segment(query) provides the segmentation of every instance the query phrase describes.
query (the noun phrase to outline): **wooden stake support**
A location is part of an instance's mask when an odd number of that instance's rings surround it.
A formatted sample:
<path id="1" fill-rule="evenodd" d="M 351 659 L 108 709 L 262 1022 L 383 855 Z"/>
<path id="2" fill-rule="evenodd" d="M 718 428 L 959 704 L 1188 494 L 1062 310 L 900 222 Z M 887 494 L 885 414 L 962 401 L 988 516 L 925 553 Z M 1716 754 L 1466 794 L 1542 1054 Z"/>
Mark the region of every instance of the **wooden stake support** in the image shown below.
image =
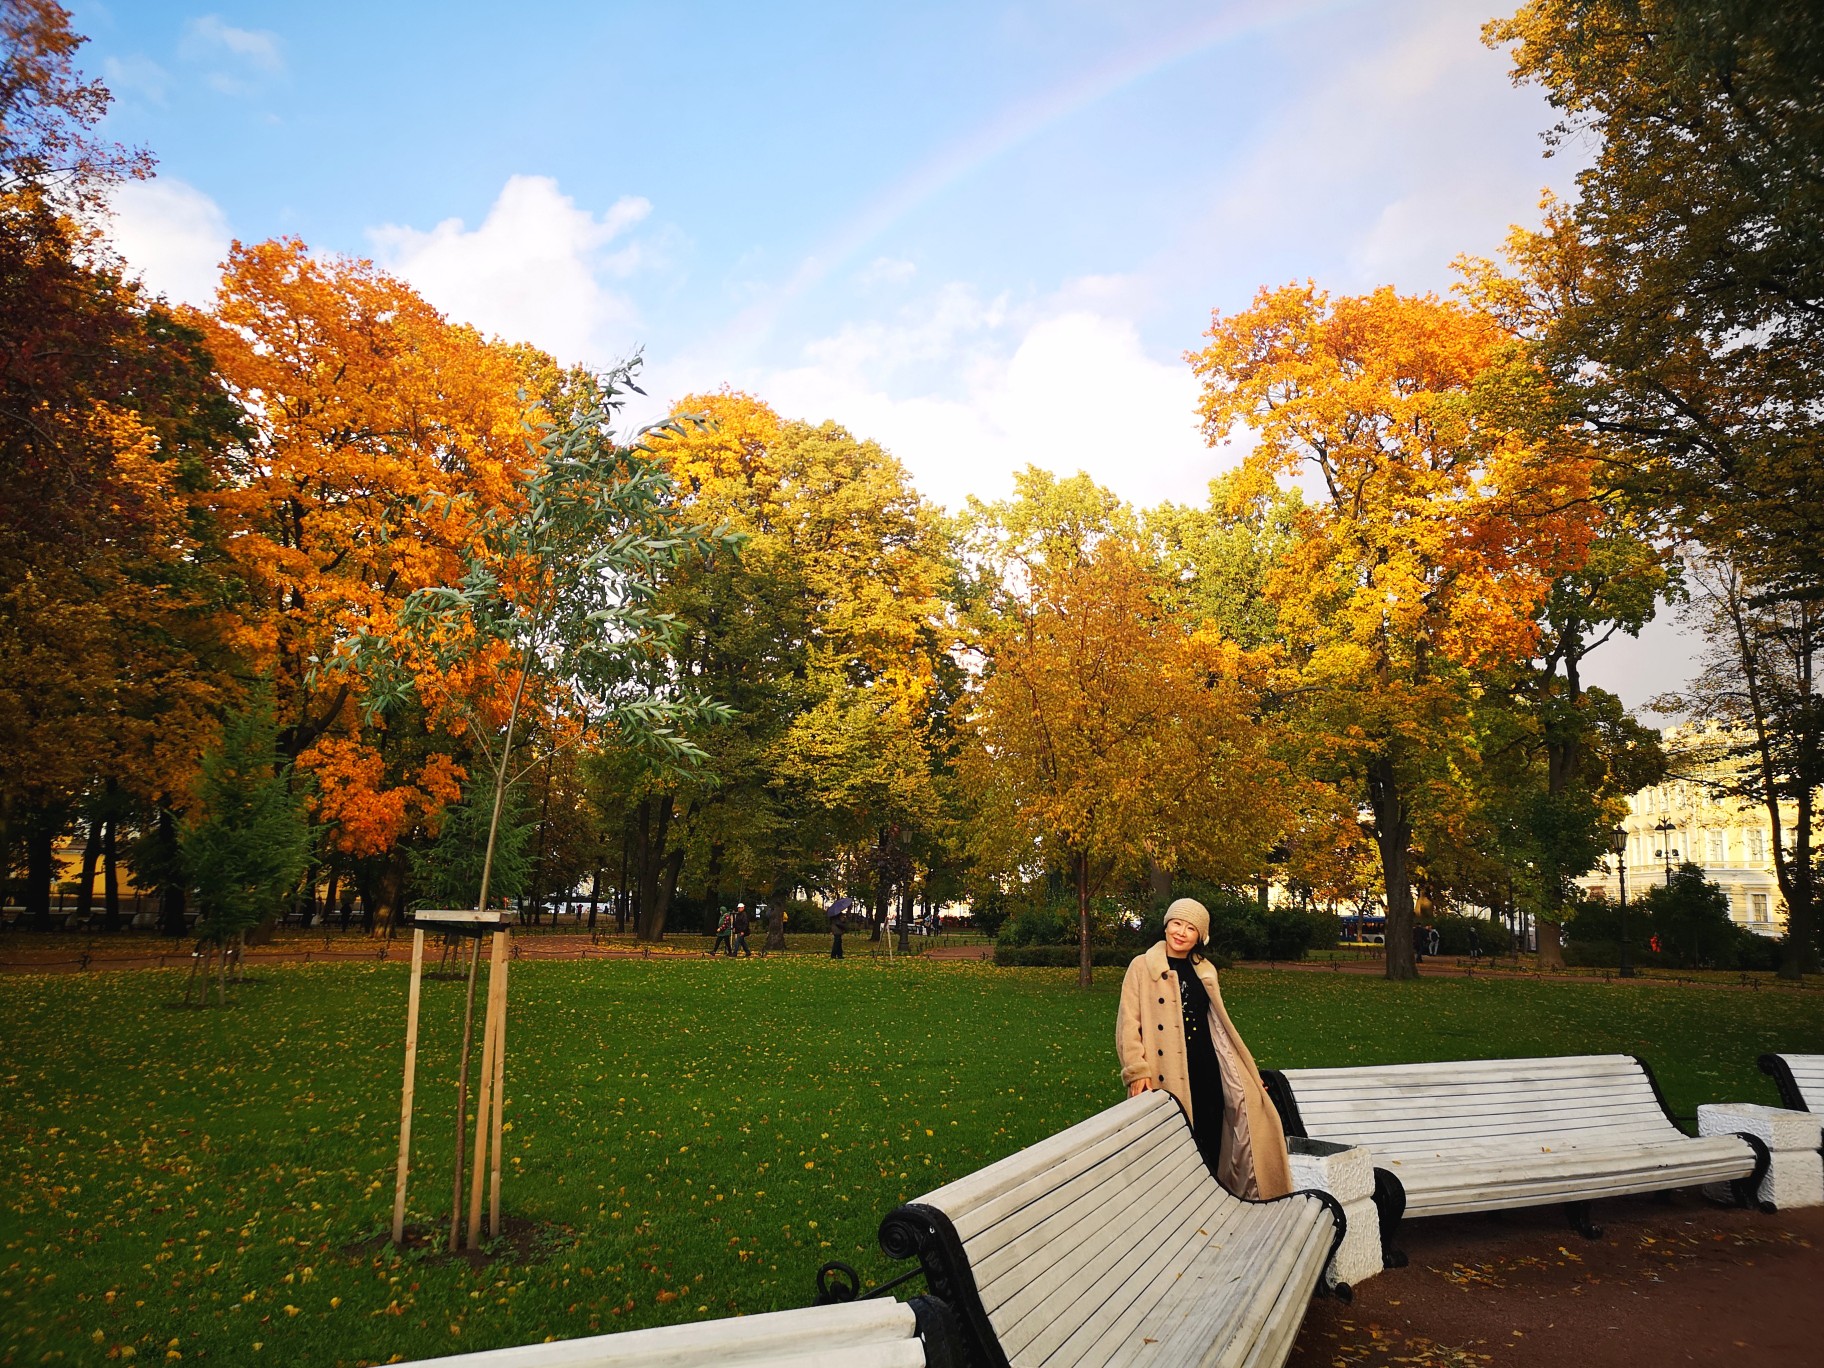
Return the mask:
<path id="1" fill-rule="evenodd" d="M 497 1236 L 500 1230 L 501 1149 L 504 1106 L 504 1055 L 509 943 L 505 912 L 421 911 L 415 915 L 411 976 L 408 993 L 402 1110 L 392 1231 L 394 1245 L 403 1245 L 426 926 L 472 940 L 456 1086 L 457 1103 L 448 1252 L 480 1245 L 483 1183 L 490 1185 L 489 1232 Z M 475 991 L 479 974 L 481 938 L 492 934 L 474 1118 L 473 1153 L 466 1231 L 462 1219 L 465 1146 L 469 1141 L 469 1081 L 474 1039 Z"/>
<path id="2" fill-rule="evenodd" d="M 391 1240 L 396 1246 L 403 1245 L 416 1060 L 418 1027 L 425 932 L 420 928 L 413 931 L 413 946 L 408 997 L 400 1133 L 397 1163 L 395 1198 Z"/>
<path id="3" fill-rule="evenodd" d="M 500 1203 L 504 1101 L 504 1064 L 509 958 L 503 933 L 498 964 L 500 984 L 494 1063 L 493 1111 L 491 1124 L 492 1136 L 492 1152 L 489 1209 L 489 1232 L 496 1239 L 502 1234 Z"/>
<path id="4" fill-rule="evenodd" d="M 498 1017 L 505 1004 L 501 1001 L 502 971 L 506 948 L 506 932 L 496 932 L 492 938 L 480 1072 L 475 1111 L 476 1116 L 466 1238 L 468 1247 L 475 1248 L 480 1244 L 482 1204 L 487 1173 L 490 1126 L 496 1082 Z"/>

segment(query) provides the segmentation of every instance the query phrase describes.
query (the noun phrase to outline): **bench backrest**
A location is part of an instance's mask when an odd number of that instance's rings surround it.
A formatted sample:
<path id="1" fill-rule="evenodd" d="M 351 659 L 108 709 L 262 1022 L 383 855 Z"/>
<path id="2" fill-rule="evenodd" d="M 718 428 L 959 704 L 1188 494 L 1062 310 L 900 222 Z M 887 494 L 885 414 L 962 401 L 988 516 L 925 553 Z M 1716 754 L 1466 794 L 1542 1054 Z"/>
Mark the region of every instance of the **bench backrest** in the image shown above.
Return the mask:
<path id="1" fill-rule="evenodd" d="M 1780 1089 L 1783 1105 L 1790 1109 L 1824 1114 L 1824 1055 L 1769 1054 L 1761 1056 L 1759 1063 L 1761 1070 L 1774 1078 Z"/>
<path id="2" fill-rule="evenodd" d="M 1224 1191 L 1209 1174 L 1179 1104 L 1164 1091 L 1148 1091 L 901 1207 L 883 1222 L 879 1239 L 893 1258 L 921 1257 L 932 1292 L 952 1308 L 984 1362 L 1040 1362 L 1096 1339 L 1143 1287 L 1172 1276 L 1171 1267 L 1191 1242 L 1220 1242 L 1226 1224 L 1279 1204 L 1245 1202 Z M 943 1259 L 926 1255 L 931 1240 L 945 1241 Z"/>
<path id="3" fill-rule="evenodd" d="M 1480 1060 L 1282 1071 L 1270 1086 L 1285 1111 L 1288 1088 L 1297 1113 L 1286 1118 L 1289 1129 L 1315 1138 L 1369 1146 L 1378 1160 L 1459 1154 L 1505 1144 L 1591 1144 L 1677 1138 L 1683 1134 L 1671 1120 L 1647 1067 L 1630 1055 L 1607 1055 L 1500 1060 Z"/>
<path id="4" fill-rule="evenodd" d="M 778 1368 L 920 1368 L 927 1362 L 912 1306 L 897 1301 L 877 1299 L 497 1349 L 422 1361 L 433 1368 L 721 1368 L 734 1363 Z"/>

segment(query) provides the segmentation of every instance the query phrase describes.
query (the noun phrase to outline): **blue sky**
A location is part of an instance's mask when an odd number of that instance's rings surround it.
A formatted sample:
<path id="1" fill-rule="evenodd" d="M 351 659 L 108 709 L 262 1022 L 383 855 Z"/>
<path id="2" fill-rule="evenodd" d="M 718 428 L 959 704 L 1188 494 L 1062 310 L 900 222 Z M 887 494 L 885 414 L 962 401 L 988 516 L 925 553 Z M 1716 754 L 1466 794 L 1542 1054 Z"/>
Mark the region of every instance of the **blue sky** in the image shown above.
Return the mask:
<path id="1" fill-rule="evenodd" d="M 1193 428 L 1195 386 L 1183 361 L 1216 310 L 1243 308 L 1258 287 L 1309 277 L 1336 291 L 1448 289 L 1456 253 L 1493 254 L 1510 222 L 1532 221 L 1541 188 L 1570 191 L 1576 160 L 1542 158 L 1551 111 L 1477 36 L 1498 6 L 1406 0 L 1373 3 L 1026 0 L 964 4 L 420 3 L 416 0 L 196 5 L 154 0 L 76 1 L 75 26 L 92 39 L 80 60 L 117 94 L 107 131 L 158 156 L 159 179 L 127 190 L 116 207 L 119 244 L 155 288 L 203 304 L 226 243 L 294 233 L 318 250 L 370 257 L 405 277 L 451 316 L 597 364 L 643 347 L 654 405 L 727 383 L 755 392 L 792 417 L 835 419 L 892 450 L 936 501 L 1002 496 L 1021 465 L 1084 470 L 1135 502 L 1194 501 L 1234 454 L 1207 450 Z M 1637 704 L 1684 668 L 1677 634 L 1656 630 L 1645 644 L 1606 648 L 1595 676 Z"/>

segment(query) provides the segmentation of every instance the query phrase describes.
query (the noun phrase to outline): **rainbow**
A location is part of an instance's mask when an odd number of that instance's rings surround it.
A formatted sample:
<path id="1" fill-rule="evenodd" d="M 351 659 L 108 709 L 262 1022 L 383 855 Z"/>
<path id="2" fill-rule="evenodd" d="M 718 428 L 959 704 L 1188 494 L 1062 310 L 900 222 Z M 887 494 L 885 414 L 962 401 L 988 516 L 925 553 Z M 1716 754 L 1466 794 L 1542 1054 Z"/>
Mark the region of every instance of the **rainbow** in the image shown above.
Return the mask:
<path id="1" fill-rule="evenodd" d="M 1131 49 L 1044 92 L 1013 105 L 991 121 L 942 148 L 890 185 L 834 230 L 806 258 L 786 282 L 744 310 L 729 324 L 727 340 L 751 344 L 766 337 L 787 305 L 856 258 L 872 242 L 913 211 L 1051 127 L 1112 96 L 1225 44 L 1344 5 L 1344 0 L 1259 0 L 1236 6 Z"/>

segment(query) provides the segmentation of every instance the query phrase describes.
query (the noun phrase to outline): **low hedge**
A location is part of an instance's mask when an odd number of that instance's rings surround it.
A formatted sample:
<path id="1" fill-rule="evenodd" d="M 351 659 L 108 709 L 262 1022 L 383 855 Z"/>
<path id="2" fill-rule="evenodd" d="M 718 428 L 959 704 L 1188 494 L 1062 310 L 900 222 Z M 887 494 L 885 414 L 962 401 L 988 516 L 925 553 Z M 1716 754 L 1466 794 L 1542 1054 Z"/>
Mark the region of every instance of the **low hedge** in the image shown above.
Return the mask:
<path id="1" fill-rule="evenodd" d="M 993 962 L 999 967 L 1039 967 L 1076 968 L 1080 962 L 1079 946 L 1051 945 L 1032 945 L 1026 946 L 996 945 Z M 1126 968 L 1135 956 L 1133 950 L 1110 947 L 1092 948 L 1092 966 Z M 1227 969 L 1232 962 L 1225 956 L 1213 955 L 1208 958 L 1219 969 Z"/>

